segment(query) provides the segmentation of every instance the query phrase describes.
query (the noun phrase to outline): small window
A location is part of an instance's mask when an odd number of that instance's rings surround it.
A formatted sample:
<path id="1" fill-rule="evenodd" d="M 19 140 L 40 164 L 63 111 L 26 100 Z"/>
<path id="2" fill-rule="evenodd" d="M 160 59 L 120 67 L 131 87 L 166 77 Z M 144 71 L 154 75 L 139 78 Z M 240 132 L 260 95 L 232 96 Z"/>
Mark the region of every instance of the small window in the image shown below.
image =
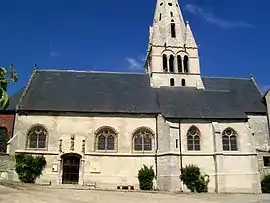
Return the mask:
<path id="1" fill-rule="evenodd" d="M 168 3 L 169 6 L 172 6 L 172 3 Z"/>
<path id="2" fill-rule="evenodd" d="M 189 73 L 189 59 L 187 55 L 185 55 L 184 58 L 184 71 L 185 73 Z"/>
<path id="3" fill-rule="evenodd" d="M 163 70 L 164 72 L 168 72 L 168 68 L 167 59 L 167 55 L 165 54 L 163 54 Z"/>
<path id="4" fill-rule="evenodd" d="M 265 157 L 267 156 L 263 157 L 264 166 L 266 167 L 270 167 L 270 157 Z"/>
<path id="5" fill-rule="evenodd" d="M 184 88 L 186 86 L 186 82 L 185 79 L 183 79 L 181 80 L 181 84 Z"/>
<path id="6" fill-rule="evenodd" d="M 159 21 L 161 21 L 162 17 L 162 16 L 161 12 L 159 16 Z"/>
<path id="7" fill-rule="evenodd" d="M 108 127 L 102 127 L 102 128 L 98 130 L 99 131 L 95 133 L 96 135 L 96 150 L 109 151 L 116 150 L 117 134 L 112 128 Z"/>
<path id="8" fill-rule="evenodd" d="M 176 148 L 178 148 L 178 139 L 176 139 Z"/>
<path id="9" fill-rule="evenodd" d="M 27 135 L 27 148 L 30 149 L 34 149 L 38 150 L 41 149 L 45 149 L 47 148 L 48 134 L 47 130 L 43 127 L 39 125 L 32 127 L 29 131 Z"/>
<path id="10" fill-rule="evenodd" d="M 182 60 L 180 55 L 177 56 L 178 72 L 181 73 L 183 72 L 182 65 Z"/>
<path id="11" fill-rule="evenodd" d="M 162 4 L 164 3 L 160 3 L 160 6 L 164 5 Z"/>
<path id="12" fill-rule="evenodd" d="M 222 140 L 223 150 L 226 151 L 236 151 L 238 150 L 237 141 L 237 134 L 233 129 L 229 128 L 223 131 L 225 132 L 222 133 L 223 137 L 222 135 Z"/>
<path id="13" fill-rule="evenodd" d="M 171 23 L 171 36 L 172 38 L 176 38 L 176 34 L 175 23 Z"/>
<path id="14" fill-rule="evenodd" d="M 175 81 L 172 77 L 170 80 L 170 86 L 175 86 Z"/>
<path id="15" fill-rule="evenodd" d="M 7 142 L 8 134 L 7 128 L 3 127 L 0 127 L 0 153 L 6 153 L 7 146 Z"/>
<path id="16" fill-rule="evenodd" d="M 173 12 L 170 12 L 171 16 L 172 18 L 173 16 Z"/>
<path id="17" fill-rule="evenodd" d="M 169 71 L 173 73 L 174 71 L 174 56 L 172 55 L 170 55 L 169 62 Z"/>
<path id="18" fill-rule="evenodd" d="M 153 150 L 154 135 L 151 130 L 143 127 L 139 129 L 133 134 L 133 150 L 138 152 L 139 151 L 144 152 L 144 151 L 148 152 Z"/>

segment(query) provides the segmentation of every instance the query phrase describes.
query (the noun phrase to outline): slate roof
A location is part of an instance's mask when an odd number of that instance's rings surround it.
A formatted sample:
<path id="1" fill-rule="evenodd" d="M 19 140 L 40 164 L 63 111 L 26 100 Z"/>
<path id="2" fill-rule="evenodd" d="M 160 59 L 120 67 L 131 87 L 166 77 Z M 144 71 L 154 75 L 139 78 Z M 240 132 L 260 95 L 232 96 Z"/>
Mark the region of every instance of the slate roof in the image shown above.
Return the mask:
<path id="1" fill-rule="evenodd" d="M 171 118 L 195 118 L 222 119 L 240 119 L 247 118 L 247 113 L 266 113 L 266 108 L 261 100 L 262 96 L 251 79 L 218 78 L 203 77 L 202 79 L 205 86 L 205 90 L 200 90 L 196 88 L 178 87 L 162 87 L 157 90 L 161 111 L 164 117 Z"/>
<path id="2" fill-rule="evenodd" d="M 155 91 L 150 86 L 148 76 L 144 74 L 114 73 L 94 72 L 64 71 L 48 71 L 38 70 L 33 74 L 27 89 L 19 105 L 19 110 L 38 111 L 50 111 L 73 112 L 111 113 L 137 113 L 148 114 L 160 112 Z"/>
<path id="3" fill-rule="evenodd" d="M 202 77 L 206 90 L 201 90 L 191 87 L 171 87 L 151 88 L 150 85 L 149 75 L 145 74 L 117 73 L 95 72 L 63 71 L 54 71 L 38 70 L 33 75 L 26 90 L 21 98 L 18 106 L 19 110 L 32 111 L 48 111 L 71 112 L 98 113 L 123 113 L 146 114 L 155 114 L 160 113 L 167 118 L 186 118 L 231 119 L 246 119 L 248 113 L 253 113 L 266 114 L 266 106 L 261 102 L 262 95 L 254 83 L 251 79 L 220 78 L 208 77 Z"/>

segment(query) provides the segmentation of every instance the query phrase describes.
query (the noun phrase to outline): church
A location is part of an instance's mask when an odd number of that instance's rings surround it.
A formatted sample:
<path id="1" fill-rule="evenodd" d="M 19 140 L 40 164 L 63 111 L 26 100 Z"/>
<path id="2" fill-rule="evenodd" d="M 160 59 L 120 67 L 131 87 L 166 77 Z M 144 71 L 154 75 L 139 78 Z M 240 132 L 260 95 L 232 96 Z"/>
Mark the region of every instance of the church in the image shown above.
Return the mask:
<path id="1" fill-rule="evenodd" d="M 190 24 L 184 21 L 178 0 L 157 0 L 153 23 L 149 31 L 149 41 L 145 66 L 145 73 L 130 73 L 35 69 L 25 87 L 12 98 L 10 109 L 15 112 L 12 135 L 7 144 L 7 154 L 12 155 L 19 153 L 42 155 L 46 158 L 47 165 L 37 183 L 48 183 L 52 185 L 75 184 L 83 186 L 90 185 L 97 188 L 116 189 L 128 186 L 139 190 L 138 171 L 144 165 L 153 167 L 156 176 L 155 188 L 159 190 L 174 191 L 187 191 L 180 179 L 181 169 L 190 164 L 198 165 L 210 178 L 209 192 L 260 193 L 260 165 L 257 158 L 257 150 L 269 142 L 269 130 L 266 106 L 261 92 L 252 76 L 247 78 L 229 78 L 201 76 L 199 50 Z M 13 180 L 19 180 L 15 172 L 11 175 Z"/>

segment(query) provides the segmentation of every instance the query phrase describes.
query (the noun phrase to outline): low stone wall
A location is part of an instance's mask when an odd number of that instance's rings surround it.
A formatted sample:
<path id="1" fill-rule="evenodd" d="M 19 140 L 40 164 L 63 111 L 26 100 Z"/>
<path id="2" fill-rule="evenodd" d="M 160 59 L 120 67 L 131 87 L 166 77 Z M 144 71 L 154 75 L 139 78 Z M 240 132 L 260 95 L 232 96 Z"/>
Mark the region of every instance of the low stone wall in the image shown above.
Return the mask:
<path id="1" fill-rule="evenodd" d="M 6 154 L 0 154 L 0 180 L 11 180 L 12 178 L 12 171 L 11 173 L 12 165 L 12 160 L 11 156 L 10 156 Z"/>

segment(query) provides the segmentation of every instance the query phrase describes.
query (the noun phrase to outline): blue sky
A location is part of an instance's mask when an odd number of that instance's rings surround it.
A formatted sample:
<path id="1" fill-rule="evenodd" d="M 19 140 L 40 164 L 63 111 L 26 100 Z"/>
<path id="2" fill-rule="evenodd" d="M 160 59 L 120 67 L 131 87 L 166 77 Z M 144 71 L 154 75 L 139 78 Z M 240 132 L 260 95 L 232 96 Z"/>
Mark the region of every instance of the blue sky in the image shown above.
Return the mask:
<path id="1" fill-rule="evenodd" d="M 0 65 L 6 67 L 9 63 L 14 63 L 19 75 L 19 82 L 10 86 L 10 93 L 15 92 L 26 84 L 33 70 L 35 62 L 40 69 L 69 69 L 84 70 L 144 72 L 141 66 L 147 48 L 149 27 L 152 23 L 156 0 L 150 0 L 75 0 L 48 0 L 44 1 L 28 0 L 0 0 Z M 201 69 L 202 75 L 228 77 L 248 77 L 251 72 L 262 89 L 270 88 L 270 59 L 269 55 L 270 39 L 269 13 L 270 1 L 261 0 L 234 0 L 180 0 L 184 18 L 189 21 L 200 48 Z"/>

